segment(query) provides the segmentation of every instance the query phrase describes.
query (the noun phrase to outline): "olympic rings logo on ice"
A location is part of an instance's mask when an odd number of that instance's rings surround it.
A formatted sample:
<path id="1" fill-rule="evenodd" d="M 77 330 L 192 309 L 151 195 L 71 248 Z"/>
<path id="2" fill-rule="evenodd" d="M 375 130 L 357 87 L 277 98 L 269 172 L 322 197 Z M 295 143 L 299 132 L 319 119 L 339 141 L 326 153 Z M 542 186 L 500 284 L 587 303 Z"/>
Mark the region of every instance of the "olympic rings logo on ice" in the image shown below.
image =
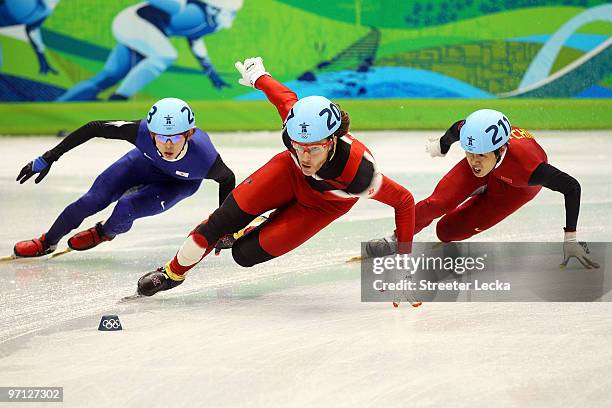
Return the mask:
<path id="1" fill-rule="evenodd" d="M 102 323 L 105 328 L 108 329 L 117 329 L 121 326 L 119 321 L 114 319 L 107 319 Z"/>

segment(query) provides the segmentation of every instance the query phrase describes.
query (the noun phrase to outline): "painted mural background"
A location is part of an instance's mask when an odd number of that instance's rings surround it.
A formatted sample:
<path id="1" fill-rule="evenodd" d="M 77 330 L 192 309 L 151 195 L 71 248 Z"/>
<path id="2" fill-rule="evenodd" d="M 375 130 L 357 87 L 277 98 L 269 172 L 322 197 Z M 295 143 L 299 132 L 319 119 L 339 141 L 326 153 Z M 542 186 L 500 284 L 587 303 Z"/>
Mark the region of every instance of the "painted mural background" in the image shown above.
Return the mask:
<path id="1" fill-rule="evenodd" d="M 191 100 L 258 100 L 264 96 L 239 85 L 233 63 L 250 56 L 262 55 L 269 71 L 303 96 L 320 93 L 332 98 L 612 98 L 612 3 L 598 0 L 482 0 L 432 1 L 350 0 L 324 1 L 275 0 L 152 0 L 147 2 L 95 0 L 0 0 L 0 102 L 38 101 L 147 100 L 171 95 Z"/>

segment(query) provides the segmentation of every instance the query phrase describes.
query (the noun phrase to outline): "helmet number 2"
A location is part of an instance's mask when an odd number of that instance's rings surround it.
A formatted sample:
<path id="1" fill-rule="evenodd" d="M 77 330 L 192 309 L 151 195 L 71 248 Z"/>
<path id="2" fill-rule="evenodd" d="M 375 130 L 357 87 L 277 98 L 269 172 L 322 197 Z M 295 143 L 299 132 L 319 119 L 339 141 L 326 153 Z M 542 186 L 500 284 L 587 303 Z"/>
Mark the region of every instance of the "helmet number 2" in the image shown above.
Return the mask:
<path id="1" fill-rule="evenodd" d="M 147 123 L 151 123 L 153 117 L 157 111 L 157 106 L 154 105 L 151 109 L 151 110 L 148 114 Z"/>
<path id="2" fill-rule="evenodd" d="M 181 113 L 185 111 L 187 111 L 187 113 L 188 123 L 191 124 L 194 122 L 194 117 L 193 113 L 190 109 L 189 107 L 185 106 L 181 109 Z"/>
<path id="3" fill-rule="evenodd" d="M 497 124 L 494 124 L 488 127 L 485 131 L 487 133 L 493 132 L 491 137 L 491 141 L 492 145 L 496 145 L 504 139 L 499 135 L 498 137 L 499 129 L 500 125 L 504 132 L 506 137 L 508 137 L 510 129 L 510 124 L 507 118 L 504 115 L 503 119 L 500 119 Z M 508 127 L 504 124 L 504 120 L 507 123 Z"/>
<path id="4" fill-rule="evenodd" d="M 337 123 L 337 121 L 341 120 L 341 114 L 339 108 L 333 103 L 329 105 L 329 107 L 322 110 L 318 115 L 322 117 L 327 114 L 327 120 L 326 122 L 328 130 L 332 130 Z M 334 122 L 332 120 L 335 118 Z"/>

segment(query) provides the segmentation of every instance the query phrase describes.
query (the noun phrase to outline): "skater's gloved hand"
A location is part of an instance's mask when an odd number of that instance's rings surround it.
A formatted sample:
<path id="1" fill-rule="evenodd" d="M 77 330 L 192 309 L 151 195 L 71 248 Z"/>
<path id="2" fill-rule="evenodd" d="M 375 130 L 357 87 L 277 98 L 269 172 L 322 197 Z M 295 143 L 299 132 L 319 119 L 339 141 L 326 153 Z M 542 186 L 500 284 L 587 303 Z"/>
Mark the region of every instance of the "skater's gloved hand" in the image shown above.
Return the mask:
<path id="1" fill-rule="evenodd" d="M 215 252 L 214 252 L 216 256 L 220 255 L 221 251 L 222 250 L 231 248 L 236 240 L 234 237 L 234 234 L 227 234 L 223 236 L 219 239 L 219 240 L 215 246 Z"/>
<path id="2" fill-rule="evenodd" d="M 56 74 L 56 76 L 59 72 L 52 67 L 51 67 L 46 58 L 44 54 L 45 53 L 41 53 L 37 52 L 37 54 L 39 65 L 39 73 L 45 75 L 48 73 Z"/>
<path id="3" fill-rule="evenodd" d="M 446 155 L 441 153 L 441 149 L 440 142 L 441 136 L 433 135 L 431 135 L 427 137 L 425 146 L 425 150 L 432 158 L 435 157 L 443 157 Z"/>
<path id="4" fill-rule="evenodd" d="M 378 239 L 369 240 L 366 244 L 366 255 L 369 257 L 381 257 L 391 255 L 397 253 L 397 237 L 395 232 L 390 236 Z"/>
<path id="5" fill-rule="evenodd" d="M 271 75 L 264 68 L 262 57 L 246 58 L 243 62 L 237 61 L 235 64 L 236 69 L 238 70 L 242 77 L 238 82 L 242 85 L 255 88 L 255 83 L 261 76 L 266 75 Z"/>
<path id="6" fill-rule="evenodd" d="M 576 235 L 576 231 L 572 232 L 565 232 L 565 237 L 563 246 L 564 258 L 563 262 L 561 264 L 562 267 L 566 267 L 571 258 L 576 258 L 586 269 L 599 268 L 600 266 L 597 262 L 593 261 L 590 256 L 590 252 L 586 242 L 577 242 Z"/>
<path id="7" fill-rule="evenodd" d="M 21 185 L 22 184 L 32 177 L 35 174 L 40 173 L 38 177 L 34 180 L 37 185 L 48 173 L 52 163 L 48 163 L 41 155 L 34 160 L 30 162 L 22 168 L 15 181 L 19 181 Z"/>
<path id="8" fill-rule="evenodd" d="M 464 120 L 459 120 L 452 125 L 445 133 L 442 137 L 434 136 L 428 136 L 426 143 L 426 150 L 430 155 L 432 157 L 444 157 L 448 152 L 452 144 L 458 141 L 460 137 L 459 133 L 461 128 L 465 122 Z"/>

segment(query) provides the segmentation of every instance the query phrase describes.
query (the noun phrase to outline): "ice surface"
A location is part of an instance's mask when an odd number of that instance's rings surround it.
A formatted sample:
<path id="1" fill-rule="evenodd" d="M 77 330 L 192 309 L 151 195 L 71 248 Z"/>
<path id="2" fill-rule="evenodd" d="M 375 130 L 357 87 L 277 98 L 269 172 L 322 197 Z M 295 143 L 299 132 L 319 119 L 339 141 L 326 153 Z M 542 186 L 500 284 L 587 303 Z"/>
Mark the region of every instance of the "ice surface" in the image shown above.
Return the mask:
<path id="1" fill-rule="evenodd" d="M 25 260 L 0 264 L 0 386 L 63 386 L 65 406 L 342 406 L 611 406 L 612 304 L 604 303 L 430 303 L 418 309 L 360 302 L 359 264 L 344 264 L 346 258 L 359 253 L 359 242 L 389 233 L 393 227 L 392 210 L 379 202 L 361 201 L 353 210 L 297 250 L 281 258 L 247 269 L 234 265 L 228 253 L 209 257 L 191 273 L 185 284 L 170 292 L 137 302 L 118 304 L 118 298 L 133 293 L 138 277 L 168 260 L 179 247 L 187 233 L 216 207 L 217 184 L 207 181 L 196 195 L 162 215 L 137 221 L 130 232 L 89 252 L 72 253 L 51 261 Z M 92 140 L 61 158 L 41 184 L 18 184 L 13 180 L 23 165 L 58 142 L 55 138 L 1 138 L 4 154 L 0 167 L 0 254 L 10 254 L 15 241 L 36 237 L 46 230 L 59 212 L 89 188 L 96 175 L 132 146 L 122 141 Z M 575 176 L 583 186 L 578 238 L 590 241 L 612 241 L 612 183 L 612 131 L 552 132 L 534 132 L 548 154 L 551 163 Z M 410 189 L 418 201 L 431 192 L 437 180 L 462 156 L 456 146 L 445 159 L 430 159 L 423 150 L 425 132 L 359 132 L 356 136 L 369 145 L 382 171 Z M 501 224 L 476 238 L 485 241 L 561 241 L 564 221 L 563 197 L 545 189 L 533 201 Z M 224 159 L 241 180 L 283 148 L 277 132 L 212 135 Z M 119 313 L 125 330 L 106 334 L 96 330 L 102 314 Z M 436 240 L 432 226 L 417 236 L 418 241 Z M 83 223 L 86 228 L 110 214 L 109 209 Z"/>

